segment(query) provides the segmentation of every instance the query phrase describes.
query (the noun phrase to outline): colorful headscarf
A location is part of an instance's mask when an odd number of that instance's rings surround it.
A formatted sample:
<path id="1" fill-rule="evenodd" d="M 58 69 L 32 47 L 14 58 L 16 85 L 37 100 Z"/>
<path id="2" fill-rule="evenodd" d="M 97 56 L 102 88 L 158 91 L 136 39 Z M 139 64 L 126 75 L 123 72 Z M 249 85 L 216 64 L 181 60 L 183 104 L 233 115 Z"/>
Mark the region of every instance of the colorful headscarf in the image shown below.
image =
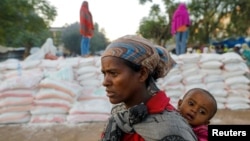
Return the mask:
<path id="1" fill-rule="evenodd" d="M 176 33 L 178 28 L 184 25 L 189 26 L 191 25 L 191 23 L 187 7 L 186 6 L 184 3 L 180 3 L 178 7 L 174 13 L 172 18 L 171 33 L 173 36 Z"/>
<path id="2" fill-rule="evenodd" d="M 156 45 L 152 43 L 148 40 L 139 36 L 133 35 L 127 35 L 113 41 L 112 43 L 108 45 L 102 56 L 103 57 L 109 56 L 113 56 L 121 58 L 131 62 L 138 65 L 146 67 L 152 75 L 153 73 L 156 78 L 154 79 L 160 78 L 165 76 L 173 66 L 175 63 L 166 49 L 160 46 Z"/>

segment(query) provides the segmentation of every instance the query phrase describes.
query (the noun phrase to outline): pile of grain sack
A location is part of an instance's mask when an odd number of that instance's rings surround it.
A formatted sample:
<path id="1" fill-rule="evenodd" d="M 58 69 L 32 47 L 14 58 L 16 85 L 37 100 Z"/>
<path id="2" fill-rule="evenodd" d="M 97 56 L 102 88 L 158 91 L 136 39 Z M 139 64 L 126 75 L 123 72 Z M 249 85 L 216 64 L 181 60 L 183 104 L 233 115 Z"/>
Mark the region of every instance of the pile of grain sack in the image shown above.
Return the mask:
<path id="1" fill-rule="evenodd" d="M 103 76 L 101 72 L 101 64 L 99 56 L 84 58 L 80 57 L 70 58 L 60 58 L 56 60 L 31 60 L 21 61 L 13 59 L 9 59 L 0 63 L 0 124 L 19 123 L 71 123 L 75 124 L 85 122 L 102 121 L 106 121 L 109 116 L 112 105 L 106 96 L 105 88 L 102 86 Z M 221 55 L 217 54 L 185 54 L 178 56 L 172 55 L 177 64 L 169 73 L 166 77 L 162 78 L 157 81 L 157 85 L 166 92 L 171 99 L 171 103 L 176 107 L 178 99 L 182 97 L 185 92 L 192 88 L 197 87 L 209 90 L 215 97 L 218 103 L 218 109 L 230 109 L 234 110 L 241 109 L 250 109 L 250 80 L 245 76 L 250 72 L 243 59 L 238 55 L 234 53 L 226 53 Z"/>

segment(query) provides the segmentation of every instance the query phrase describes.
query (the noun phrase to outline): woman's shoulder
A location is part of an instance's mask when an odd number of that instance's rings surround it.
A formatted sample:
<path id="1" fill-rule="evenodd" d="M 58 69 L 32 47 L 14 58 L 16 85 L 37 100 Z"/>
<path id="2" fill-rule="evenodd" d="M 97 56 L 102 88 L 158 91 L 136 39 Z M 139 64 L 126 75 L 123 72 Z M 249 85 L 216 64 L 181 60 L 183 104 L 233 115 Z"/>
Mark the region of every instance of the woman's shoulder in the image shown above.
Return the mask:
<path id="1" fill-rule="evenodd" d="M 133 126 L 136 132 L 142 136 L 146 136 L 150 135 L 152 137 L 157 140 L 161 140 L 167 138 L 181 138 L 177 140 L 183 139 L 195 141 L 197 139 L 191 127 L 183 117 L 176 111 L 168 111 L 166 110 L 162 113 L 158 114 L 154 114 L 148 115 L 148 117 L 142 122 Z M 150 132 L 153 131 L 155 132 Z"/>

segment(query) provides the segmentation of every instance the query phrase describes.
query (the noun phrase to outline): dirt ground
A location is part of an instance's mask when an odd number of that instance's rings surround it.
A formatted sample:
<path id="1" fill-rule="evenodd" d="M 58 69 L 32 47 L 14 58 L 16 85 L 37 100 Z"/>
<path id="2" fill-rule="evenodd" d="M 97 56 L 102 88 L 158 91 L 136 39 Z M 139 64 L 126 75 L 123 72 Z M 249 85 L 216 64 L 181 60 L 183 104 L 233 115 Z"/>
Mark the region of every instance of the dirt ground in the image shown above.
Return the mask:
<path id="1" fill-rule="evenodd" d="M 91 123 L 83 123 L 75 125 L 63 124 L 38 124 L 32 125 L 28 124 L 22 125 L 0 125 L 0 141 L 98 141 L 100 137 L 100 135 L 104 127 L 105 122 L 93 122 Z M 211 124 L 229 124 L 233 125 L 238 124 L 250 125 L 250 109 L 248 110 L 219 110 L 216 115 L 211 122 Z"/>

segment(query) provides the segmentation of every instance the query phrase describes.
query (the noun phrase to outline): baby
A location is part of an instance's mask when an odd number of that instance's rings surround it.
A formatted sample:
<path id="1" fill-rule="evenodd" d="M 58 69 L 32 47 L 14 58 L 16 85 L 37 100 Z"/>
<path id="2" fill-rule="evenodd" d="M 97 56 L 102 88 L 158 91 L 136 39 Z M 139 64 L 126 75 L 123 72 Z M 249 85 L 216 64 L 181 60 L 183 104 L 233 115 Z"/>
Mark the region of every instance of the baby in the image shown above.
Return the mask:
<path id="1" fill-rule="evenodd" d="M 188 91 L 183 97 L 183 98 L 178 101 L 178 110 L 180 113 L 188 122 L 192 127 L 196 135 L 197 135 L 198 141 L 207 141 L 208 139 L 208 124 L 209 124 L 212 117 L 216 114 L 217 110 L 217 103 L 214 97 L 211 93 L 206 90 L 199 88 L 193 88 Z"/>

